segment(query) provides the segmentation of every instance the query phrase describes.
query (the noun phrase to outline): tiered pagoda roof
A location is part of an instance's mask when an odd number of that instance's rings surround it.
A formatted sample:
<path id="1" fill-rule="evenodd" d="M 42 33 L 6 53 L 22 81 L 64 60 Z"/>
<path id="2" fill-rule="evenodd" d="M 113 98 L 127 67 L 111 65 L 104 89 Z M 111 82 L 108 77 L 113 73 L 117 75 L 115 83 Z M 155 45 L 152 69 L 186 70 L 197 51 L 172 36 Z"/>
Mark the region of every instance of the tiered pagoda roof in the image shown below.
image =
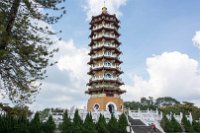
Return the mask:
<path id="1" fill-rule="evenodd" d="M 88 83 L 89 89 L 85 92 L 91 95 L 102 93 L 100 94 L 105 94 L 108 96 L 120 95 L 124 93 L 125 93 L 125 91 L 120 89 L 120 86 L 124 84 L 120 78 L 119 77 L 123 72 L 120 67 L 120 65 L 122 62 L 118 56 L 122 53 L 118 47 L 122 44 L 119 41 L 120 34 L 119 34 L 118 30 L 120 26 L 119 25 L 120 21 L 117 19 L 115 15 L 111 15 L 107 13 L 107 9 L 104 7 L 101 14 L 97 16 L 93 16 L 90 25 L 91 34 L 90 35 L 91 41 L 89 45 L 90 46 L 90 50 L 89 55 L 91 56 L 89 62 L 87 63 L 91 66 L 88 73 L 91 77 L 91 78 Z"/>

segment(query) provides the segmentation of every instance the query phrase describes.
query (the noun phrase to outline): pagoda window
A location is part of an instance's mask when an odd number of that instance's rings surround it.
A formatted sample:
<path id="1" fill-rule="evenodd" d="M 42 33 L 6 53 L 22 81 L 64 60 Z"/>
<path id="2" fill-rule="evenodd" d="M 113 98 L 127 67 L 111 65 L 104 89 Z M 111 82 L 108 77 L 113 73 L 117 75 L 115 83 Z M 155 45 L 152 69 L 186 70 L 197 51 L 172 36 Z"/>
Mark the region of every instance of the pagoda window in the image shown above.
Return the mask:
<path id="1" fill-rule="evenodd" d="M 104 65 L 107 66 L 112 66 L 112 63 L 108 62 L 104 62 Z"/>
<path id="2" fill-rule="evenodd" d="M 112 74 L 108 73 L 106 73 L 105 76 L 105 78 L 112 78 Z"/>

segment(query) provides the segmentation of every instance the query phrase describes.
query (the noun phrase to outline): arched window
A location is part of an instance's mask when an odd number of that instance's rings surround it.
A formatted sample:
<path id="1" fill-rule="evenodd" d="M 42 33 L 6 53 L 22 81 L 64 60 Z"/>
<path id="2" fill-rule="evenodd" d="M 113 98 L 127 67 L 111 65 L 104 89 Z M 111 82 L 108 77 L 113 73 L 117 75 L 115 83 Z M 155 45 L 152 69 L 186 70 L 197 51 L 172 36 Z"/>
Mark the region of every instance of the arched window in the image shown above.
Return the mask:
<path id="1" fill-rule="evenodd" d="M 95 104 L 94 107 L 93 107 L 95 111 L 98 111 L 100 107 L 99 104 Z"/>
<path id="2" fill-rule="evenodd" d="M 105 76 L 107 78 L 112 78 L 112 74 L 108 73 L 106 73 Z"/>

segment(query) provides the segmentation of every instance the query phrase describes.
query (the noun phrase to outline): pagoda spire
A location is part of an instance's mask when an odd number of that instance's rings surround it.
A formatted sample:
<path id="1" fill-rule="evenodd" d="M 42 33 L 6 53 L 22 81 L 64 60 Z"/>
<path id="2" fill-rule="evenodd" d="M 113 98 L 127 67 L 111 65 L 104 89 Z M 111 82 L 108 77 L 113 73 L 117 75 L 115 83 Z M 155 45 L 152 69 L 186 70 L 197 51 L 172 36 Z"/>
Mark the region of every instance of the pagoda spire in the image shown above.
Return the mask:
<path id="1" fill-rule="evenodd" d="M 105 5 L 105 0 L 104 1 L 104 5 L 102 9 L 102 13 L 105 13 L 103 14 L 107 13 L 107 9 Z"/>

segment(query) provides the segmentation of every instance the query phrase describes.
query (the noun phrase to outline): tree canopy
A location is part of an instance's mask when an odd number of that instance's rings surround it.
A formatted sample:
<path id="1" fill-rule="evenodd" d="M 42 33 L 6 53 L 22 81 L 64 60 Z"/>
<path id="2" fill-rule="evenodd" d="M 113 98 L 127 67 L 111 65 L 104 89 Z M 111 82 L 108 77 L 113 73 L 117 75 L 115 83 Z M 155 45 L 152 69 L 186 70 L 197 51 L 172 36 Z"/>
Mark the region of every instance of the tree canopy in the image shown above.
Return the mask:
<path id="1" fill-rule="evenodd" d="M 84 123 L 83 127 L 84 125 L 84 133 L 97 133 L 96 126 L 94 122 L 93 121 L 92 116 L 89 112 L 86 116 Z"/>
<path id="2" fill-rule="evenodd" d="M 46 68 L 54 64 L 56 62 L 51 62 L 50 59 L 57 50 L 56 48 L 49 48 L 56 40 L 51 39 L 55 32 L 50 28 L 51 24 L 57 23 L 60 18 L 66 13 L 65 8 L 62 3 L 66 0 L 2 0 L 0 3 L 0 86 L 1 94 L 8 96 L 12 102 L 20 104 L 25 104 L 31 102 L 33 98 L 40 88 L 39 80 L 45 79 Z"/>
<path id="3" fill-rule="evenodd" d="M 73 126 L 71 121 L 68 115 L 68 111 L 64 111 L 66 112 L 63 114 L 63 121 L 60 126 L 60 129 L 62 133 L 72 133 L 73 130 L 72 127 Z"/>

